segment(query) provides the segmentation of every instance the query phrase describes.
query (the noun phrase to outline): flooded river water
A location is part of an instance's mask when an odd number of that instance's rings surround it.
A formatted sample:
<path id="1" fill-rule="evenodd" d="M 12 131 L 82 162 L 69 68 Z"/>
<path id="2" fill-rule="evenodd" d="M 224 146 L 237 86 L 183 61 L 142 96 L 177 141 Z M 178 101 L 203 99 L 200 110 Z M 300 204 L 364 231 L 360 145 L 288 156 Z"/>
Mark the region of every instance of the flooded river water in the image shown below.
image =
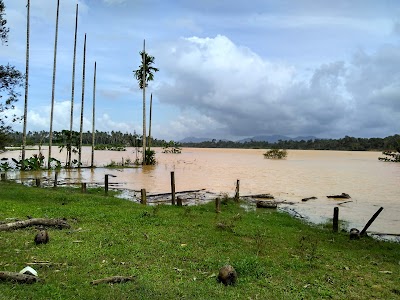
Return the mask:
<path id="1" fill-rule="evenodd" d="M 164 154 L 160 148 L 155 148 L 158 165 L 124 169 L 108 169 L 104 168 L 73 170 L 61 170 L 58 176 L 59 180 L 104 184 L 104 174 L 117 175 L 109 181 L 118 184 L 117 188 L 135 190 L 146 189 L 149 194 L 170 192 L 170 173 L 174 170 L 177 191 L 205 189 L 212 192 L 234 194 L 236 181 L 240 179 L 240 195 L 246 195 L 271 193 L 277 200 L 295 202 L 291 207 L 312 222 L 321 222 L 332 217 L 334 207 L 340 205 L 339 218 L 348 222 L 349 226 L 362 229 L 371 216 L 382 206 L 384 210 L 370 227 L 369 231 L 400 234 L 400 163 L 378 162 L 379 152 L 315 151 L 289 150 L 287 160 L 270 160 L 263 157 L 265 150 L 251 149 L 210 149 L 184 148 L 181 154 Z M 112 151 L 95 151 L 95 165 L 99 167 L 115 162 L 129 159 L 133 161 L 137 158 L 135 148 L 127 148 L 127 151 L 120 152 Z M 39 174 L 28 172 L 8 172 L 8 178 L 28 180 Z M 338 200 L 329 199 L 325 196 L 348 193 L 352 199 Z M 84 147 L 82 155 L 84 164 L 90 161 L 90 147 Z M 0 155 L 0 157 L 20 157 L 20 151 L 10 151 Z M 54 149 L 52 153 L 64 162 L 66 153 L 58 153 L 58 149 Z M 53 178 L 53 173 L 49 171 L 41 172 L 39 176 Z M 313 196 L 318 198 L 303 203 L 300 199 Z M 38 152 L 38 150 L 27 151 L 26 157 Z M 48 152 L 42 151 L 45 156 Z"/>

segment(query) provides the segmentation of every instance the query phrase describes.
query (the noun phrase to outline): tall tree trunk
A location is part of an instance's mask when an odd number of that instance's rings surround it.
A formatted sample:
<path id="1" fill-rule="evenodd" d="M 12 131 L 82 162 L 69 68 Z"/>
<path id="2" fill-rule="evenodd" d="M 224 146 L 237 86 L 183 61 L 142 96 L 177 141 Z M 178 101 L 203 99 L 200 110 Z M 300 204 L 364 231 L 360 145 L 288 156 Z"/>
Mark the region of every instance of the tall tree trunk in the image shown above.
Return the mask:
<path id="1" fill-rule="evenodd" d="M 150 102 L 150 106 L 149 123 L 149 129 L 148 144 L 148 148 L 150 151 L 151 147 L 151 143 L 152 139 L 151 134 L 152 116 L 152 94 L 151 92 Z"/>
<path id="2" fill-rule="evenodd" d="M 56 24 L 55 36 L 54 53 L 53 71 L 52 88 L 52 90 L 51 109 L 50 118 L 50 122 L 49 141 L 48 162 L 48 167 L 50 170 L 52 146 L 53 130 L 53 120 L 54 108 L 55 88 L 56 70 L 57 52 L 58 32 L 59 11 L 59 0 L 57 2 Z"/>
<path id="3" fill-rule="evenodd" d="M 94 165 L 94 155 L 95 137 L 95 105 L 96 87 L 96 63 L 95 61 L 94 68 L 94 74 L 93 93 L 93 108 L 92 127 L 92 142 L 91 161 L 91 166 L 93 169 Z"/>
<path id="4" fill-rule="evenodd" d="M 73 58 L 72 77 L 72 83 L 71 102 L 70 123 L 70 147 L 68 150 L 68 167 L 71 167 L 72 153 L 72 139 L 73 133 L 72 135 L 73 127 L 73 119 L 74 101 L 75 81 L 75 74 L 76 58 L 77 38 L 78 18 L 78 4 L 76 4 L 76 16 L 75 25 L 74 46 Z"/>
<path id="5" fill-rule="evenodd" d="M 83 120 L 84 102 L 85 82 L 85 71 L 86 51 L 86 35 L 85 33 L 84 43 L 83 62 L 82 84 L 82 97 L 81 106 L 80 125 L 80 135 L 79 150 L 79 154 L 78 159 L 79 167 L 81 167 L 82 146 L 83 132 Z"/>
<path id="6" fill-rule="evenodd" d="M 143 145 L 142 149 L 143 153 L 142 162 L 143 165 L 146 165 L 145 153 L 146 151 L 146 103 L 145 91 L 146 87 L 146 62 L 145 55 L 146 57 L 145 48 L 145 41 L 144 39 L 143 46 L 143 53 L 142 57 L 143 73 L 142 77 L 143 83 L 143 130 L 143 134 L 142 141 Z"/>
<path id="7" fill-rule="evenodd" d="M 30 37 L 29 32 L 30 34 L 30 0 L 27 0 L 27 30 L 26 51 L 26 69 L 25 90 L 25 97 L 24 106 L 23 127 L 23 131 L 22 152 L 22 160 L 25 160 L 26 136 L 27 122 L 27 109 L 28 101 L 29 73 L 29 48 L 30 44 L 29 43 Z"/>

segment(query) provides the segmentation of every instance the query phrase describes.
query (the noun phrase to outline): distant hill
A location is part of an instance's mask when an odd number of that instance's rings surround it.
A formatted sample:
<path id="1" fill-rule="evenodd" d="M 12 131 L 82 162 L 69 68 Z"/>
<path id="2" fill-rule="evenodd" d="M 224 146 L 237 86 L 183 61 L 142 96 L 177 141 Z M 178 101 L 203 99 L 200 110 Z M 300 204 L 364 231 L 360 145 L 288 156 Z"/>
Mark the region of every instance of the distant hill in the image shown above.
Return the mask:
<path id="1" fill-rule="evenodd" d="M 235 141 L 241 143 L 254 141 L 261 142 L 277 143 L 279 140 L 286 141 L 291 141 L 289 140 L 298 141 L 304 140 L 306 141 L 310 140 L 314 140 L 317 138 L 313 136 L 300 136 L 293 138 L 287 136 L 279 135 L 262 135 L 258 136 L 255 136 L 248 138 Z M 181 143 L 200 143 L 214 140 L 211 138 L 203 138 L 191 137 L 187 137 L 179 141 Z M 228 141 L 224 139 L 223 141 Z M 219 140 L 218 138 L 217 141 Z"/>

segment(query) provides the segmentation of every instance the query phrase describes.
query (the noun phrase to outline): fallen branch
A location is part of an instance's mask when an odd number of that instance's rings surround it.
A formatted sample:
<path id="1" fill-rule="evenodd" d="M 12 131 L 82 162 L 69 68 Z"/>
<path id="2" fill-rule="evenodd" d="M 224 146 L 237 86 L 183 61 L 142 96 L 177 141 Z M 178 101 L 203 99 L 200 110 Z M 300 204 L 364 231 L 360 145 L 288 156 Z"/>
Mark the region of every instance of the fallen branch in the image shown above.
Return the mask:
<path id="1" fill-rule="evenodd" d="M 175 194 L 179 194 L 192 193 L 207 192 L 206 191 L 205 189 L 201 189 L 197 190 L 193 190 L 181 191 L 175 192 Z M 161 193 L 157 194 L 151 194 L 147 196 L 148 198 L 155 197 L 169 196 L 172 194 L 170 193 Z M 215 193 L 209 192 L 207 193 L 211 193 L 213 194 Z"/>
<path id="2" fill-rule="evenodd" d="M 349 194 L 343 193 L 339 195 L 332 195 L 326 197 L 328 198 L 343 199 L 349 199 L 351 198 Z"/>
<path id="3" fill-rule="evenodd" d="M 36 226 L 40 225 L 45 226 L 53 226 L 61 229 L 62 228 L 70 228 L 70 226 L 65 220 L 61 219 L 52 219 L 38 218 L 34 218 L 32 219 L 31 219 L 20 221 L 4 224 L 0 224 L 0 231 L 7 231 L 19 229 L 31 226 Z"/>
<path id="4" fill-rule="evenodd" d="M 105 283 L 125 283 L 123 282 L 133 281 L 135 277 L 133 276 L 111 276 L 113 277 L 109 277 L 92 281 L 91 284 L 94 285 Z"/>
<path id="5" fill-rule="evenodd" d="M 5 281 L 12 281 L 20 283 L 24 283 L 31 284 L 40 281 L 38 277 L 36 276 L 18 273 L 17 272 L 13 272 L 1 271 L 0 274 L 0 280 Z"/>

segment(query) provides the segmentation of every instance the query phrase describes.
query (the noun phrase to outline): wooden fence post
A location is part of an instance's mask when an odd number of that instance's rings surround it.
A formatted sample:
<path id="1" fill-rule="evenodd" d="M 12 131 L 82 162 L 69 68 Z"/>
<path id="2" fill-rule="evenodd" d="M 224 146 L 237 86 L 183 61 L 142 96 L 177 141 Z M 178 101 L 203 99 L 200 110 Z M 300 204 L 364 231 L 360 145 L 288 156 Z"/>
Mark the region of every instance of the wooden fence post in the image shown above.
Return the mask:
<path id="1" fill-rule="evenodd" d="M 6 181 L 6 173 L 1 173 L 1 181 Z"/>
<path id="2" fill-rule="evenodd" d="M 237 202 L 239 201 L 239 194 L 240 184 L 240 180 L 237 180 L 235 194 L 234 200 Z"/>
<path id="3" fill-rule="evenodd" d="M 109 182 L 109 176 L 112 177 L 118 177 L 115 175 L 109 174 L 105 174 L 105 195 L 108 195 L 109 186 L 108 188 Z"/>
<path id="4" fill-rule="evenodd" d="M 221 212 L 220 209 L 220 199 L 218 196 L 215 200 L 215 209 L 217 214 Z"/>
<path id="5" fill-rule="evenodd" d="M 333 230 L 334 232 L 338 232 L 339 224 L 339 207 L 334 207 L 333 222 Z"/>
<path id="6" fill-rule="evenodd" d="M 58 181 L 57 183 L 58 179 L 58 174 L 59 173 L 55 172 L 54 185 L 53 185 L 55 189 L 57 187 Z"/>
<path id="7" fill-rule="evenodd" d="M 175 180 L 174 173 L 172 170 L 171 175 L 171 194 L 172 200 L 171 198 L 172 204 L 173 205 L 175 205 Z"/>
<path id="8" fill-rule="evenodd" d="M 141 189 L 141 204 L 146 205 L 147 205 L 146 193 L 146 189 Z"/>
<path id="9" fill-rule="evenodd" d="M 86 193 L 87 189 L 87 183 L 81 183 L 81 191 L 82 193 Z"/>

